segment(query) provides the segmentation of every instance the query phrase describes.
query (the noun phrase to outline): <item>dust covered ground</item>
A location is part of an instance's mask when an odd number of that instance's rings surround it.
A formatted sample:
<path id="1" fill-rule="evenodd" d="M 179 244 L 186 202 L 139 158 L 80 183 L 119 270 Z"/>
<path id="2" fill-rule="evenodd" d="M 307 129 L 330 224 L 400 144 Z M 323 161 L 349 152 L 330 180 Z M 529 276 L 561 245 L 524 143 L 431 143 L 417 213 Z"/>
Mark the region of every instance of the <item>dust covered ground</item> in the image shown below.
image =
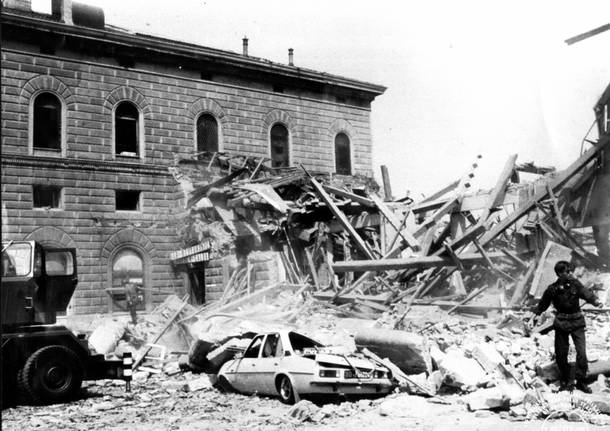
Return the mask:
<path id="1" fill-rule="evenodd" d="M 559 420 L 545 422 L 540 420 L 520 421 L 511 420 L 507 412 L 503 415 L 487 411 L 469 412 L 457 395 L 443 398 L 451 404 L 441 404 L 425 398 L 401 393 L 378 399 L 342 400 L 314 400 L 316 404 L 302 402 L 297 408 L 281 403 L 278 399 L 221 392 L 210 386 L 193 392 L 184 391 L 186 381 L 201 377 L 187 373 L 171 377 L 152 376 L 145 380 L 133 382 L 132 392 L 126 392 L 122 382 L 102 381 L 85 385 L 81 399 L 65 404 L 42 406 L 20 406 L 2 410 L 2 430 L 128 430 L 145 431 L 168 430 L 347 430 L 372 429 L 395 430 L 524 430 L 603 430 L 609 427 Z"/>

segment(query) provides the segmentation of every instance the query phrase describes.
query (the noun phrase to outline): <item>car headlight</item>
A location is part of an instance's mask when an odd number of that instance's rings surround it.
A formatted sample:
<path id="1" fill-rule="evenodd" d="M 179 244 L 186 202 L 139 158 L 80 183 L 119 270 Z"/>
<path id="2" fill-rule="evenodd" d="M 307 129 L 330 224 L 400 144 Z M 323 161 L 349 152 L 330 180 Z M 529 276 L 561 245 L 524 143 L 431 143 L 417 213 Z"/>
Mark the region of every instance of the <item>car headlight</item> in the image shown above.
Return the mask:
<path id="1" fill-rule="evenodd" d="M 338 372 L 337 370 L 333 370 L 321 369 L 319 371 L 319 375 L 320 377 L 331 378 L 337 378 L 338 376 Z"/>

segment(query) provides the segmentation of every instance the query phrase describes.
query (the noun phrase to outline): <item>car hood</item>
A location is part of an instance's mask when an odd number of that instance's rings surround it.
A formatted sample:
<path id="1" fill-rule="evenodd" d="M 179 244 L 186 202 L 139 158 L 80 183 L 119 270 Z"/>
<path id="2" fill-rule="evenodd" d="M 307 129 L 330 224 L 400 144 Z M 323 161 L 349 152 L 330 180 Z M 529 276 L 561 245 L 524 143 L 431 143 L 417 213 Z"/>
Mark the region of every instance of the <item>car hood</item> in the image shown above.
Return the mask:
<path id="1" fill-rule="evenodd" d="M 378 366 L 369 360 L 350 355 L 343 355 L 324 353 L 317 353 L 314 358 L 316 362 L 329 364 L 341 366 L 371 369 L 378 368 L 386 368 L 382 366 Z"/>

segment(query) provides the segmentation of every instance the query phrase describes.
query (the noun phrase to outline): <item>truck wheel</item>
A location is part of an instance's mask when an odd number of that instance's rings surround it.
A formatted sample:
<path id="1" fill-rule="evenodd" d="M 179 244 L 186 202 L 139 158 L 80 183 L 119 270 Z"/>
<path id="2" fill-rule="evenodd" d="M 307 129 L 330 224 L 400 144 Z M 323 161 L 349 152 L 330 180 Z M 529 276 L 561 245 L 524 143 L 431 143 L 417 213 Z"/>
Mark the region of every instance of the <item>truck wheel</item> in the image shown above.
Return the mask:
<path id="1" fill-rule="evenodd" d="M 32 402 L 32 397 L 30 391 L 30 387 L 25 379 L 24 372 L 23 368 L 18 371 L 17 376 L 16 384 L 17 390 L 17 400 L 21 403 L 28 404 Z"/>
<path id="2" fill-rule="evenodd" d="M 286 404 L 295 404 L 295 399 L 294 390 L 291 383 L 289 378 L 285 375 L 281 375 L 278 380 L 277 386 L 281 401 Z"/>
<path id="3" fill-rule="evenodd" d="M 41 403 L 51 403 L 68 401 L 74 398 L 79 392 L 83 378 L 83 367 L 79 358 L 73 351 L 63 346 L 54 345 L 41 348 L 32 354 L 27 360 L 23 370 L 23 382 L 34 402 Z"/>

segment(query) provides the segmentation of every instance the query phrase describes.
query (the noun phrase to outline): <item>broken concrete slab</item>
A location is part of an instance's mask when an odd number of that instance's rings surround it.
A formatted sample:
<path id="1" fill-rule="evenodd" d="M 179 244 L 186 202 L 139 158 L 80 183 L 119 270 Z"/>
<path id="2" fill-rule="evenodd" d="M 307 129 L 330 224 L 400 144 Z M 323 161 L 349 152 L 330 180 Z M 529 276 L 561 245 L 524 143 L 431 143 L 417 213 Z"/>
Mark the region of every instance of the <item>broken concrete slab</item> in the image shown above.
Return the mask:
<path id="1" fill-rule="evenodd" d="M 402 370 L 406 374 L 418 374 L 422 372 L 431 371 L 431 363 L 428 344 L 426 338 L 420 335 L 403 331 L 377 328 L 362 328 L 357 333 L 355 337 L 355 342 L 357 347 L 368 349 L 382 358 L 387 358 Z"/>
<path id="2" fill-rule="evenodd" d="M 443 376 L 443 383 L 449 386 L 471 391 L 487 380 L 487 376 L 484 370 L 477 361 L 471 358 L 466 358 L 460 351 L 450 351 L 444 355 L 438 364 L 439 369 Z"/>
<path id="3" fill-rule="evenodd" d="M 321 409 L 309 400 L 301 400 L 290 408 L 288 412 L 288 416 L 297 420 L 301 422 L 308 421 L 313 421 L 316 414 Z"/>
<path id="4" fill-rule="evenodd" d="M 127 322 L 120 321 L 116 319 L 105 319 L 92 333 L 88 339 L 89 344 L 94 348 L 97 353 L 106 355 L 114 351 L 119 341 L 125 333 L 127 326 Z"/>
<path id="5" fill-rule="evenodd" d="M 489 343 L 480 343 L 475 346 L 472 350 L 471 355 L 483 368 L 486 372 L 490 373 L 495 371 L 500 363 L 505 363 L 504 359 L 497 350 L 493 344 Z"/>
<path id="6" fill-rule="evenodd" d="M 480 389 L 467 395 L 464 399 L 470 411 L 497 409 L 501 408 L 505 410 L 509 409 L 509 403 L 501 388 L 497 387 L 491 387 L 493 388 Z"/>
<path id="7" fill-rule="evenodd" d="M 185 392 L 194 392 L 199 391 L 203 389 L 208 389 L 212 388 L 212 383 L 210 379 L 206 374 L 196 379 L 191 380 L 182 385 Z"/>
<path id="8" fill-rule="evenodd" d="M 237 353 L 242 352 L 247 348 L 251 341 L 251 339 L 247 338 L 242 339 L 236 338 L 232 338 L 221 346 L 209 353 L 206 357 L 207 361 L 204 367 L 203 366 L 205 372 L 211 374 L 217 373 L 221 366 L 226 362 L 234 358 Z"/>

